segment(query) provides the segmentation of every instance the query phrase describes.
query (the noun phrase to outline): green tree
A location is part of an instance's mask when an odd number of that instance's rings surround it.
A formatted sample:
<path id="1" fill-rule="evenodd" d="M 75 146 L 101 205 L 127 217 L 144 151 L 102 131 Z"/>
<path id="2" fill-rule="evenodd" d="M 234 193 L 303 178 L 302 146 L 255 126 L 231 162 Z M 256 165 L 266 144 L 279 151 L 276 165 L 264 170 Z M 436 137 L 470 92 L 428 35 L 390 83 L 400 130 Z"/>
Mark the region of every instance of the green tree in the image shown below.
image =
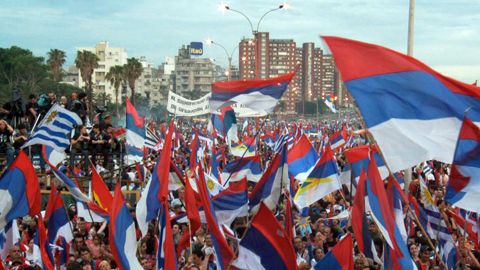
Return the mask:
<path id="1" fill-rule="evenodd" d="M 61 78 L 62 67 L 66 60 L 66 55 L 64 51 L 57 49 L 52 49 L 48 52 L 48 56 L 47 63 L 50 68 L 50 71 L 52 75 L 52 77 L 55 82 L 60 82 Z"/>
<path id="2" fill-rule="evenodd" d="M 88 100 L 89 112 L 90 118 L 93 114 L 92 106 L 93 98 L 93 87 L 92 76 L 95 68 L 98 68 L 98 63 L 99 59 L 93 52 L 85 51 L 78 51 L 77 56 L 75 62 L 76 67 L 79 69 L 82 80 L 86 83 L 85 88 L 87 94 Z"/>
<path id="3" fill-rule="evenodd" d="M 114 86 L 115 92 L 115 98 L 116 114 L 118 118 L 119 116 L 119 90 L 124 80 L 124 74 L 123 67 L 121 66 L 115 65 L 117 66 L 112 66 L 109 71 L 106 75 L 106 79 Z"/>
<path id="4" fill-rule="evenodd" d="M 181 92 L 181 95 L 188 99 L 194 100 L 197 99 L 201 98 L 205 93 L 198 89 L 193 89 L 195 90 L 190 90 Z M 168 96 L 168 93 L 167 94 Z"/>
<path id="5" fill-rule="evenodd" d="M 127 65 L 126 63 L 123 67 L 124 71 L 124 78 L 127 82 L 131 90 L 131 100 L 132 104 L 135 104 L 135 82 L 141 75 L 143 71 L 143 69 L 142 65 L 138 59 L 134 58 L 128 58 L 127 61 Z"/>
<path id="6" fill-rule="evenodd" d="M 49 78 L 45 78 L 45 79 L 38 83 L 39 90 L 40 89 L 55 89 L 56 94 L 58 99 L 62 96 L 70 97 L 71 93 L 75 91 L 76 92 L 78 92 L 82 90 L 80 88 L 69 84 L 61 83 L 56 82 Z"/>
<path id="7" fill-rule="evenodd" d="M 9 89 L 21 88 L 30 92 L 34 92 L 36 89 L 37 83 L 46 77 L 46 66 L 43 64 L 44 58 L 34 56 L 31 51 L 14 46 L 10 48 L 0 48 L 0 79 L 5 84 L 7 84 Z"/>
<path id="8" fill-rule="evenodd" d="M 112 99 L 110 94 L 106 94 L 105 92 L 100 92 L 98 93 L 94 93 L 94 97 L 93 98 L 94 104 L 99 105 L 105 107 L 106 111 L 109 112 L 113 111 L 114 109 L 114 105 L 111 101 Z"/>
<path id="9" fill-rule="evenodd" d="M 162 121 L 166 120 L 165 116 L 167 111 L 166 106 L 156 103 L 155 103 L 150 110 L 151 118 L 155 120 L 156 121 Z"/>

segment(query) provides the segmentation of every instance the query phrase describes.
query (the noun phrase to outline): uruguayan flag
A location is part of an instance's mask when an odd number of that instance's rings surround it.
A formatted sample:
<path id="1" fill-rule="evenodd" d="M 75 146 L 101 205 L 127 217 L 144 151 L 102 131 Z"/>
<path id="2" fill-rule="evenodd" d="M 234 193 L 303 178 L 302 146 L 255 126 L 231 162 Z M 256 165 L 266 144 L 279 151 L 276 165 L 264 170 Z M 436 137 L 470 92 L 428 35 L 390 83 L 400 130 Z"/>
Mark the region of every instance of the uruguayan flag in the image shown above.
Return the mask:
<path id="1" fill-rule="evenodd" d="M 160 149 L 159 145 L 160 147 L 161 140 L 154 132 L 147 128 L 145 134 L 145 143 L 144 143 L 146 147 L 155 151 L 161 150 Z"/>
<path id="2" fill-rule="evenodd" d="M 51 147 L 58 151 L 63 152 L 70 146 L 69 136 L 74 126 L 82 124 L 81 119 L 75 113 L 63 108 L 56 103 L 48 112 L 30 138 L 25 144 L 23 148 L 27 147 L 31 145 L 40 144 L 46 145 Z"/>

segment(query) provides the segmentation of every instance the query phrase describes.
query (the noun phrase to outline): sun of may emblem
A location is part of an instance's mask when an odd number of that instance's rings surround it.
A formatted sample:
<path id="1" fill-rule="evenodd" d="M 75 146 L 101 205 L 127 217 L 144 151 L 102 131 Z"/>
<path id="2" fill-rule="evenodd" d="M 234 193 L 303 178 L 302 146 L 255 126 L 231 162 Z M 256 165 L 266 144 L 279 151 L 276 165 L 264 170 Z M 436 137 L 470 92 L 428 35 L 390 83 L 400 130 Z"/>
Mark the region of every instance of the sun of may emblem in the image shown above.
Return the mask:
<path id="1" fill-rule="evenodd" d="M 58 112 L 56 111 L 52 111 L 48 117 L 46 123 L 51 123 L 49 122 L 53 121 L 54 117 L 55 119 L 56 117 L 58 114 Z"/>
<path id="2" fill-rule="evenodd" d="M 209 190 L 213 190 L 214 189 L 214 185 L 213 181 L 209 179 L 207 182 L 207 187 Z"/>

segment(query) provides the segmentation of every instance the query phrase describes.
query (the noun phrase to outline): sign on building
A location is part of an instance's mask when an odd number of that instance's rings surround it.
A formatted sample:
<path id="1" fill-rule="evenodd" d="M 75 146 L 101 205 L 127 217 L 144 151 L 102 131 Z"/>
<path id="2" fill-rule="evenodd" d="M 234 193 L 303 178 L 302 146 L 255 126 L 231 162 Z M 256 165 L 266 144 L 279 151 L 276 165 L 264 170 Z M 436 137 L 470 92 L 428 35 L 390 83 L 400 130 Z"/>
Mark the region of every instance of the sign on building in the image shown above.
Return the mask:
<path id="1" fill-rule="evenodd" d="M 191 42 L 190 45 L 190 55 L 193 56 L 199 56 L 203 55 L 203 43 L 201 42 Z"/>

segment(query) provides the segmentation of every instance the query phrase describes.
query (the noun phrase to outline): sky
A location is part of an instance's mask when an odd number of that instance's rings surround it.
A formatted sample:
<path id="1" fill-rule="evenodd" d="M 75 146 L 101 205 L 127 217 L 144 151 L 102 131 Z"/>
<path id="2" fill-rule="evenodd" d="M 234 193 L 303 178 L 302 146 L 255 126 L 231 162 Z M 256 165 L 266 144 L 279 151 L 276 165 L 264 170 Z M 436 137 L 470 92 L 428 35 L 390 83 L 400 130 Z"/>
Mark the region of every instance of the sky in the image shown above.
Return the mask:
<path id="1" fill-rule="evenodd" d="M 232 51 L 243 37 L 251 37 L 251 28 L 245 18 L 231 11 L 220 12 L 217 7 L 222 2 L 214 0 L 8 0 L 0 0 L 0 47 L 18 46 L 32 50 L 37 55 L 44 56 L 53 47 L 67 52 L 67 64 L 73 64 L 77 47 L 93 47 L 98 41 L 108 41 L 110 46 L 125 48 L 129 57 L 146 56 L 147 60 L 159 66 L 167 56 L 175 56 L 180 47 L 193 41 L 205 41 L 208 37 Z M 319 35 L 332 35 L 355 39 L 388 47 L 406 53 L 408 21 L 408 0 L 292 0 L 287 2 L 291 7 L 286 10 L 279 10 L 266 15 L 258 30 L 270 32 L 270 38 L 292 38 L 300 47 L 303 42 L 314 42 L 317 46 L 325 48 Z M 480 79 L 480 0 L 416 0 L 414 56 L 445 75 L 470 83 Z M 267 0 L 224 0 L 231 8 L 241 11 L 250 17 L 255 26 L 263 13 L 283 3 L 283 1 Z M 220 47 L 204 45 L 204 56 L 215 59 L 219 65 L 226 66 L 227 58 L 224 51 Z M 234 52 L 233 63 L 238 64 L 238 55 Z"/>

